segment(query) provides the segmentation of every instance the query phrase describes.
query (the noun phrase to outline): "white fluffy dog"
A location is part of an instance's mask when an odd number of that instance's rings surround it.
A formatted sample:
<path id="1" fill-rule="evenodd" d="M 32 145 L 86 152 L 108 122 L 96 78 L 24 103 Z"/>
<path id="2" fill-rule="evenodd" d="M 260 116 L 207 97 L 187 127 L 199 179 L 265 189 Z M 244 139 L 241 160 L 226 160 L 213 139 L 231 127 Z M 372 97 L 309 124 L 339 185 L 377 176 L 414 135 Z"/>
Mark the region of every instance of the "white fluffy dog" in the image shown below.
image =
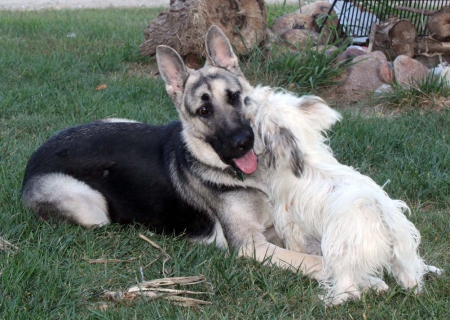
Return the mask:
<path id="1" fill-rule="evenodd" d="M 381 279 L 384 268 L 391 273 L 402 287 L 420 292 L 422 288 L 423 275 L 428 272 L 442 273 L 439 269 L 425 264 L 418 254 L 420 233 L 404 215 L 410 210 L 403 201 L 393 200 L 370 178 L 361 174 L 351 167 L 339 163 L 333 156 L 331 149 L 326 143 L 324 132 L 341 118 L 340 114 L 328 106 L 321 98 L 314 96 L 298 97 L 290 93 L 273 90 L 267 87 L 256 87 L 253 92 L 246 100 L 248 115 L 260 140 L 255 143 L 268 168 L 268 179 L 274 210 L 273 215 L 276 231 L 288 249 L 323 256 L 323 280 L 321 284 L 327 293 L 322 297 L 327 304 L 338 304 L 350 299 L 359 299 L 362 291 L 371 288 L 380 291 L 388 290 L 388 285 Z"/>

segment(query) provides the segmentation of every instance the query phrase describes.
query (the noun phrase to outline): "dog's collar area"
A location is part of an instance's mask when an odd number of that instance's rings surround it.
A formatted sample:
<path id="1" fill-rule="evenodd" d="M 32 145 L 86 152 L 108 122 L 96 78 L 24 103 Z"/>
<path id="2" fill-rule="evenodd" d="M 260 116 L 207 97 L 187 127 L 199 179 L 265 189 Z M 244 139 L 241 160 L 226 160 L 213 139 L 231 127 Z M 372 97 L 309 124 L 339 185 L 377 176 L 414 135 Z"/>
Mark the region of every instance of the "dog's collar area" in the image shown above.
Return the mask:
<path id="1" fill-rule="evenodd" d="M 236 168 L 235 169 L 235 174 L 238 179 L 239 180 L 243 182 L 245 179 L 245 174 L 240 170 Z"/>

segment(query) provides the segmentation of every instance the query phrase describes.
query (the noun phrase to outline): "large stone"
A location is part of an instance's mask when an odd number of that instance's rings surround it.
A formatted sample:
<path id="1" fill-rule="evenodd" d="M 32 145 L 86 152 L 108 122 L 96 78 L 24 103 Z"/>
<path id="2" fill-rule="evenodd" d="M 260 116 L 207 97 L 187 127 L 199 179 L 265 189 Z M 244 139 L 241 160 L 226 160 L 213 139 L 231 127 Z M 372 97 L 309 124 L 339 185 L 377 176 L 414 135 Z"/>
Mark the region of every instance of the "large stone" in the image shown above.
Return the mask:
<path id="1" fill-rule="evenodd" d="M 354 64 L 348 68 L 346 81 L 342 87 L 342 90 L 347 92 L 354 91 L 373 91 L 380 87 L 383 83 L 390 83 L 392 80 L 392 74 L 386 57 L 381 51 L 376 51 L 371 53 L 358 56 L 353 59 Z"/>
<path id="2" fill-rule="evenodd" d="M 310 3 L 301 7 L 301 8 L 295 11 L 297 13 L 306 14 L 311 16 L 315 18 L 316 20 L 321 14 L 327 15 L 331 7 L 330 3 L 326 1 L 318 1 L 316 2 Z M 332 15 L 334 12 L 333 10 Z"/>
<path id="3" fill-rule="evenodd" d="M 293 29 L 307 29 L 309 30 L 318 31 L 317 25 L 313 17 L 304 14 L 296 13 L 292 13 L 283 16 L 277 19 L 271 28 L 274 33 L 278 36 L 280 36 L 287 31 Z"/>
<path id="4" fill-rule="evenodd" d="M 300 50 L 304 47 L 311 47 L 314 45 L 318 44 L 319 38 L 319 34 L 314 31 L 303 29 L 292 29 L 283 33 L 280 38 L 284 41 L 288 48 L 295 50 Z"/>
<path id="5" fill-rule="evenodd" d="M 409 88 L 411 83 L 413 85 L 418 82 L 422 81 L 428 77 L 429 71 L 427 67 L 418 61 L 409 57 L 404 55 L 400 55 L 393 61 L 395 78 L 398 84 L 405 88 Z"/>
<path id="6" fill-rule="evenodd" d="M 364 55 L 366 54 L 366 50 L 361 47 L 355 46 L 351 46 L 349 47 L 337 57 L 336 62 L 337 63 L 344 62 L 348 62 L 352 61 L 355 57 L 359 56 Z"/>
<path id="7" fill-rule="evenodd" d="M 304 14 L 312 17 L 316 23 L 319 29 L 323 24 L 326 18 L 326 23 L 324 27 L 320 30 L 322 35 L 321 36 L 321 42 L 327 41 L 329 37 L 328 41 L 333 42 L 336 35 L 334 31 L 338 26 L 339 20 L 334 10 L 328 16 L 331 6 L 330 2 L 324 1 L 316 1 L 311 3 L 310 3 L 303 6 L 294 13 Z"/>

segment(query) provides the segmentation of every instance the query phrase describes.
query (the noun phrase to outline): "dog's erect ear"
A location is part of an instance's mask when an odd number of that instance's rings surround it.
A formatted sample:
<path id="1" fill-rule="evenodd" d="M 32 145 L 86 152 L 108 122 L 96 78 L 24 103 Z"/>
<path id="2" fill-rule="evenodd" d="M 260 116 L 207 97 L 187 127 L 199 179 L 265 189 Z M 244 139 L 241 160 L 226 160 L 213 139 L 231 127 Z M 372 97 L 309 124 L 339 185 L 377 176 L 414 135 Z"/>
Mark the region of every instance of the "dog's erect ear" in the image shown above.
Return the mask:
<path id="1" fill-rule="evenodd" d="M 217 67 L 223 68 L 231 72 L 241 74 L 241 71 L 238 64 L 238 58 L 234 53 L 230 43 L 228 39 L 219 27 L 214 25 L 209 28 L 206 36 L 205 43 L 207 58 L 207 62 L 211 65 Z"/>
<path id="2" fill-rule="evenodd" d="M 295 137 L 291 131 L 286 128 L 278 127 L 278 133 L 265 135 L 264 139 L 264 143 L 267 149 L 268 153 L 268 166 L 273 166 L 276 168 L 277 164 L 276 161 L 287 161 L 289 166 L 296 177 L 300 177 L 303 171 L 303 158 L 301 152 L 298 148 L 298 145 Z"/>
<path id="3" fill-rule="evenodd" d="M 157 47 L 156 53 L 156 57 L 159 71 L 161 76 L 165 83 L 166 90 L 174 102 L 177 108 L 181 105 L 183 91 L 184 89 L 184 85 L 189 75 L 189 73 L 181 58 L 175 50 L 167 46 L 161 45 Z"/>

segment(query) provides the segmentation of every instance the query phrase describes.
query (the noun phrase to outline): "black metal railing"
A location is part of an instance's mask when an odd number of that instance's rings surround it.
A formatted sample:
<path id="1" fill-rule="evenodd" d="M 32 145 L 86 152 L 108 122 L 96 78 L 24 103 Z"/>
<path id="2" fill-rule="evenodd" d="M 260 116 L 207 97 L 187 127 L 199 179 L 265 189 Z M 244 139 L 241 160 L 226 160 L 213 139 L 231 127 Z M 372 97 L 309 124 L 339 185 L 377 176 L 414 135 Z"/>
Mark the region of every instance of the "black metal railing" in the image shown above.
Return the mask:
<path id="1" fill-rule="evenodd" d="M 444 6 L 450 5 L 450 0 L 375 0 L 371 1 L 367 0 L 335 0 L 332 4 L 327 17 L 324 21 L 322 26 L 326 24 L 326 19 L 329 19 L 333 9 L 337 14 L 339 21 L 338 30 L 348 37 L 367 37 L 370 32 L 370 28 L 373 22 L 379 23 L 394 15 L 400 18 L 405 18 L 410 20 L 417 29 L 419 35 L 427 35 L 427 31 L 426 24 L 428 17 L 419 13 L 415 13 L 402 10 L 396 10 L 395 7 L 400 6 L 424 10 L 435 10 L 440 9 Z"/>

